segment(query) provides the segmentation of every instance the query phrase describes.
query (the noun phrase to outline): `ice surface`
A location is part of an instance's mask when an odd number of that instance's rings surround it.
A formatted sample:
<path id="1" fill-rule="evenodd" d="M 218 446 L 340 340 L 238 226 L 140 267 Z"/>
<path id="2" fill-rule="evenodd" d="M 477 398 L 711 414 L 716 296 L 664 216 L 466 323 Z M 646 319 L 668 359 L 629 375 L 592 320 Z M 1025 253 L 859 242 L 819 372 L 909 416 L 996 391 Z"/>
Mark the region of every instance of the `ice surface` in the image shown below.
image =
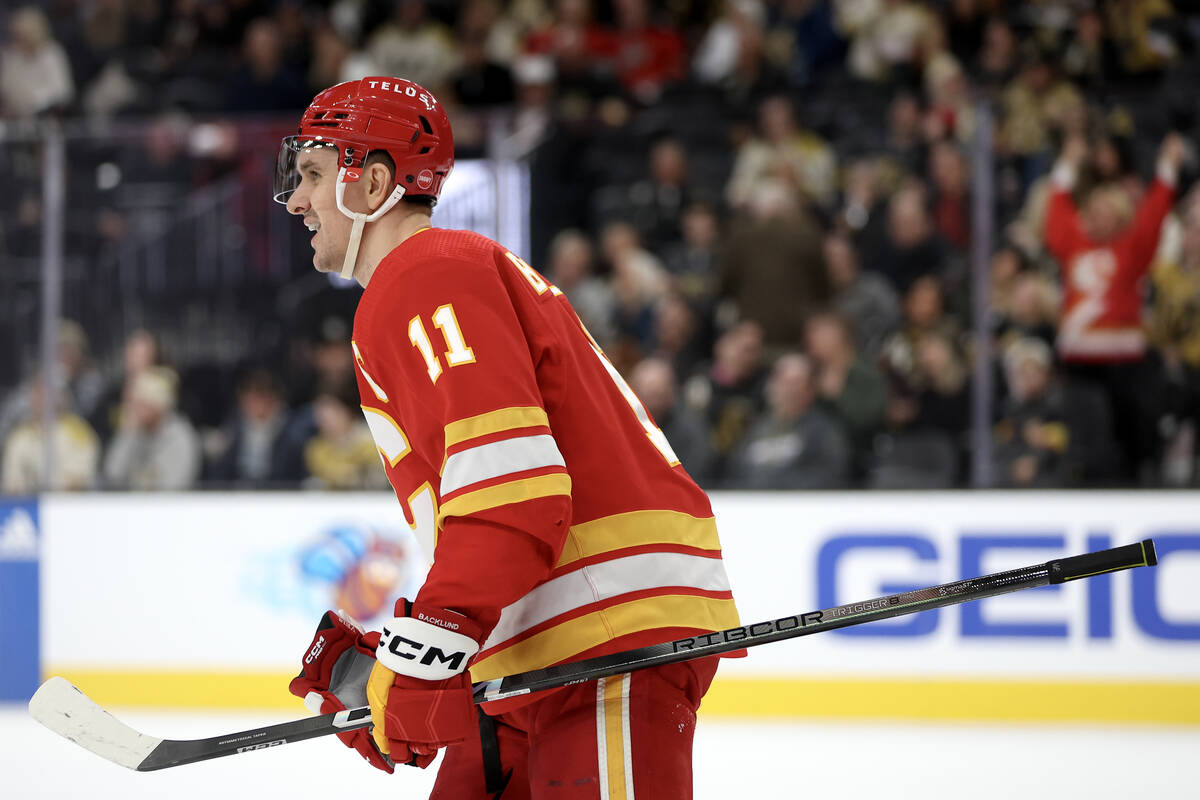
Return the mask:
<path id="1" fill-rule="evenodd" d="M 969 796 L 975 800 L 1065 797 L 1098 800 L 1146 797 L 1167 800 L 1195 799 L 1200 778 L 1200 729 L 1051 726 L 976 726 L 846 723 L 753 723 L 701 719 L 695 750 L 695 797 L 699 800 L 727 800 L 732 797 L 861 800 Z M 0 796 L 6 800 L 34 798 L 86 798 L 122 800 L 210 800 L 214 797 L 287 797 L 293 800 L 344 795 L 353 780 L 355 795 L 415 800 L 427 796 L 435 770 L 400 769 L 393 777 L 371 769 L 333 739 L 317 739 L 150 773 L 137 773 L 109 763 L 63 739 L 33 721 L 22 706 L 0 706 Z M 288 720 L 289 715 L 164 713 L 114 709 L 120 718 L 144 733 L 167 738 L 197 738 Z"/>

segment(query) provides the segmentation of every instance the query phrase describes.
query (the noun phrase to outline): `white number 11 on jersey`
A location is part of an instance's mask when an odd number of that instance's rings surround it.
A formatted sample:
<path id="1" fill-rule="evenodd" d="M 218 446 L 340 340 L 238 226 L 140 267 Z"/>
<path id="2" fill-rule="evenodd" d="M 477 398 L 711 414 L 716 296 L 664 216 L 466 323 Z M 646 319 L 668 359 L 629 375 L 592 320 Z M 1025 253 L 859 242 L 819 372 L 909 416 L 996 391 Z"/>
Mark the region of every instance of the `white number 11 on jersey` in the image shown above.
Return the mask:
<path id="1" fill-rule="evenodd" d="M 475 363 L 475 357 L 472 349 L 467 346 L 453 309 L 452 304 L 446 304 L 437 308 L 431 317 L 436 328 L 440 330 L 445 341 L 447 349 L 444 356 L 449 367 Z M 410 341 L 418 350 L 426 362 L 428 374 L 432 382 L 436 383 L 443 370 L 440 359 L 434 351 L 432 343 L 419 316 L 414 316 L 410 321 L 408 329 Z"/>

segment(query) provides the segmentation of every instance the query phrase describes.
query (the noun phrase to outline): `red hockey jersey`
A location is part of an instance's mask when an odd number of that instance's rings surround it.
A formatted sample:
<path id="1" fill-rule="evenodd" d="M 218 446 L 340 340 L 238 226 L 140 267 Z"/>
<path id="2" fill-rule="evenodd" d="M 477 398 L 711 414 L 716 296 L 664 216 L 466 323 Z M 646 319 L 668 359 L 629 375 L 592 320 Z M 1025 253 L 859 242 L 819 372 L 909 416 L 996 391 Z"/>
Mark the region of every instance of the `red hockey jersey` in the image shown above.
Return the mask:
<path id="1" fill-rule="evenodd" d="M 1142 325 L 1143 281 L 1157 247 L 1161 225 L 1173 202 L 1174 190 L 1160 180 L 1155 180 L 1140 205 L 1130 226 L 1110 242 L 1099 244 L 1092 242 L 1085 233 L 1069 189 L 1061 180 L 1054 180 L 1045 219 L 1045 239 L 1048 250 L 1060 263 L 1063 291 L 1057 345 L 1061 359 L 1070 362 L 1110 362 L 1136 360 L 1144 355 L 1146 345 Z"/>
<path id="2" fill-rule="evenodd" d="M 469 671 L 476 681 L 739 624 L 723 563 L 714 518 L 706 495 L 687 475 L 644 407 L 586 332 L 564 296 L 529 265 L 491 240 L 469 232 L 427 228 L 403 242 L 380 263 L 361 299 L 354 324 L 353 344 L 363 408 L 395 492 L 434 563 L 418 599 L 469 614 L 491 632 Z"/>

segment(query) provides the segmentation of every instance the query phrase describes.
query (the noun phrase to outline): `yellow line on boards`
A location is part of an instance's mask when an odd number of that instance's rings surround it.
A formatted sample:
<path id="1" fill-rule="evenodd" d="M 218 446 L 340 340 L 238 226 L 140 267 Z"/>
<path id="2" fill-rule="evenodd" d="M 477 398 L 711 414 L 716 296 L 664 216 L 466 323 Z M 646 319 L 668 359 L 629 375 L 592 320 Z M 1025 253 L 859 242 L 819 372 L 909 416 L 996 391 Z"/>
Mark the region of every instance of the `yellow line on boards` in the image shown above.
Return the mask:
<path id="1" fill-rule="evenodd" d="M 1147 723 L 1200 725 L 1200 682 L 1134 681 L 905 679 L 893 680 L 728 676 L 717 679 L 703 700 L 701 713 L 709 716 L 763 718 L 836 718 L 937 721 L 1005 721 Z"/>
<path id="2" fill-rule="evenodd" d="M 776 677 L 720 675 L 702 701 L 701 715 L 710 718 L 834 719 L 1005 722 L 1089 722 L 1200 725 L 1200 682 L 1138 681 L 907 679 L 878 680 L 817 677 Z M 61 674 L 105 708 L 136 707 L 227 709 L 279 709 L 305 713 L 302 701 L 286 691 L 293 674 L 264 671 L 172 671 L 106 670 L 64 665 L 46 670 L 42 678 Z"/>
<path id="3" fill-rule="evenodd" d="M 288 693 L 288 684 L 295 674 L 260 671 L 175 671 L 109 670 L 52 666 L 44 671 L 43 680 L 57 674 L 70 681 L 99 705 L 106 707 L 141 707 L 231 709 L 287 709 L 297 711 L 297 717 L 307 714 L 302 699 Z"/>

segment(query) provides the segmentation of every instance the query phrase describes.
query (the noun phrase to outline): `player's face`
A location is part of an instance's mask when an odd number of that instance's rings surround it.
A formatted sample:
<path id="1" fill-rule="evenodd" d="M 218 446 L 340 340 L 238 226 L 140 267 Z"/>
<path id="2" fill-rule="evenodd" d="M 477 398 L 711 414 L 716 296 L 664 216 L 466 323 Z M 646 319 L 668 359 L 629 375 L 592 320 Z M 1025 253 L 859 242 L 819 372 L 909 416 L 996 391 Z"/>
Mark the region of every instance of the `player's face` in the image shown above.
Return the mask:
<path id="1" fill-rule="evenodd" d="M 300 154 L 297 161 L 297 170 L 300 175 L 300 183 L 288 199 L 287 208 L 290 213 L 302 216 L 306 225 L 313 231 L 311 242 L 314 252 L 313 265 L 320 272 L 337 272 L 341 268 L 349 239 L 351 220 L 337 209 L 335 193 L 338 171 L 336 150 L 320 148 Z"/>

